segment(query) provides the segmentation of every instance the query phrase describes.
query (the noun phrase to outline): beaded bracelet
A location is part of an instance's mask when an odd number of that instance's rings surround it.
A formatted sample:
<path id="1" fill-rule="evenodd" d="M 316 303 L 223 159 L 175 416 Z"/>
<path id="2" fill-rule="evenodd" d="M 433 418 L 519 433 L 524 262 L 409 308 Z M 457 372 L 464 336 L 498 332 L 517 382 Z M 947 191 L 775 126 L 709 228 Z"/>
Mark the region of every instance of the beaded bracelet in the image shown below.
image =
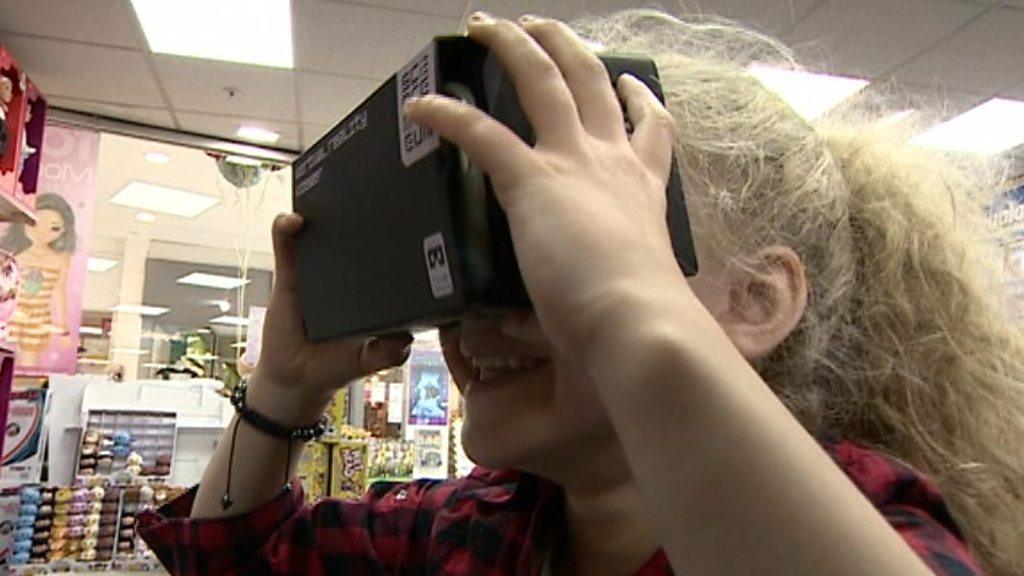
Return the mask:
<path id="1" fill-rule="evenodd" d="M 231 403 L 236 410 L 238 417 L 235 421 L 232 433 L 225 492 L 220 500 L 224 510 L 228 510 L 233 504 L 230 492 L 233 463 L 238 425 L 242 420 L 257 430 L 276 438 L 287 440 L 287 457 L 285 461 L 284 476 L 284 490 L 290 489 L 288 474 L 292 453 L 292 441 L 296 440 L 307 442 L 320 438 L 326 431 L 328 424 L 327 416 L 323 415 L 315 424 L 306 427 L 290 428 L 280 424 L 247 406 L 245 402 L 248 385 L 245 379 L 236 385 L 230 397 Z"/>

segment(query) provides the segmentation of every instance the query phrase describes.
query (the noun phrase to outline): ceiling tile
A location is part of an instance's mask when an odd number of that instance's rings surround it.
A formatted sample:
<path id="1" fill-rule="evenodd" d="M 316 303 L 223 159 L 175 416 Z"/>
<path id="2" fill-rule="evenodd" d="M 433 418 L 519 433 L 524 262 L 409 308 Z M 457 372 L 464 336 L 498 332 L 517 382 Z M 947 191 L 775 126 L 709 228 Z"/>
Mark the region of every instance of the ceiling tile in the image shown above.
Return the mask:
<path id="1" fill-rule="evenodd" d="M 57 96 L 48 98 L 48 105 L 78 112 L 93 114 L 153 126 L 168 128 L 174 128 L 174 122 L 168 110 L 160 108 L 148 108 L 89 101 Z"/>
<path id="2" fill-rule="evenodd" d="M 347 113 L 360 103 L 374 90 L 380 85 L 381 81 L 311 73 L 299 73 L 301 101 L 301 122 L 321 124 L 334 124 L 344 117 Z"/>
<path id="3" fill-rule="evenodd" d="M 871 78 L 894 67 L 938 41 L 982 11 L 984 6 L 948 0 L 861 0 L 857 2 L 831 0 L 811 14 L 783 39 L 811 64 L 822 63 L 826 70 Z"/>
<path id="4" fill-rule="evenodd" d="M 64 42 L 14 35 L 5 35 L 2 39 L 44 94 L 154 107 L 160 107 L 164 104 L 142 53 L 119 48 L 111 48 Z"/>
<path id="5" fill-rule="evenodd" d="M 1014 87 L 1004 91 L 1001 94 L 1001 96 L 1022 100 L 1024 100 L 1024 82 Z"/>
<path id="6" fill-rule="evenodd" d="M 462 17 L 464 10 L 466 10 L 467 0 L 366 0 L 358 1 L 336 0 L 324 0 L 330 2 L 363 5 L 363 6 L 388 8 L 457 19 Z"/>
<path id="7" fill-rule="evenodd" d="M 135 19 L 126 0 L 90 0 L 86 2 L 73 0 L 2 0 L 0 4 L 0 29 L 11 32 L 134 48 L 140 48 L 140 36 Z"/>
<path id="8" fill-rule="evenodd" d="M 554 2 L 547 0 L 519 0 L 511 3 L 505 0 L 470 0 L 470 11 L 485 11 L 494 15 L 507 18 L 515 18 L 524 14 L 534 14 L 567 20 L 587 15 L 600 15 L 619 10 L 638 7 L 640 0 L 561 0 Z"/>
<path id="9" fill-rule="evenodd" d="M 296 66 L 303 71 L 315 71 L 383 80 L 393 74 L 427 44 L 433 36 L 456 32 L 459 22 L 458 18 L 447 18 L 348 4 L 323 2 L 314 0 L 295 0 L 293 4 L 294 29 L 300 31 L 295 37 Z"/>
<path id="10" fill-rule="evenodd" d="M 325 124 L 313 124 L 303 123 L 303 150 L 307 149 L 328 132 L 333 126 Z"/>
<path id="11" fill-rule="evenodd" d="M 154 55 L 156 67 L 174 108 L 183 111 L 258 117 L 280 120 L 295 121 L 295 104 L 294 71 L 288 70 L 165 55 Z M 234 89 L 234 96 L 229 94 L 228 88 Z"/>
<path id="12" fill-rule="evenodd" d="M 912 108 L 920 114 L 916 120 L 923 128 L 958 115 L 982 103 L 988 99 L 986 95 L 953 90 L 937 85 L 917 85 L 902 83 L 896 83 L 894 88 L 887 96 L 887 100 L 892 103 L 892 110 Z M 883 90 L 887 88 L 892 88 L 892 83 L 872 85 L 875 90 Z M 893 93 L 898 94 L 898 98 L 893 97 Z"/>
<path id="13" fill-rule="evenodd" d="M 235 134 L 240 125 L 254 125 L 281 133 L 281 140 L 270 146 L 284 149 L 299 150 L 298 133 L 298 125 L 290 122 L 269 120 L 257 117 L 223 116 L 205 114 L 178 112 L 177 115 L 183 130 L 196 133 L 220 137 L 230 140 L 239 140 Z"/>
<path id="14" fill-rule="evenodd" d="M 935 83 L 954 89 L 978 93 L 994 93 L 1024 81 L 1024 70 L 1019 66 L 1022 54 L 1021 39 L 1024 35 L 1024 10 L 1000 7 L 994 9 L 980 17 L 950 39 L 895 70 L 894 74 L 905 81 L 927 85 Z"/>
<path id="15" fill-rule="evenodd" d="M 675 14 L 694 16 L 702 14 L 728 18 L 766 32 L 777 34 L 790 28 L 813 9 L 819 0 L 642 0 L 642 5 L 646 7 L 659 8 Z"/>

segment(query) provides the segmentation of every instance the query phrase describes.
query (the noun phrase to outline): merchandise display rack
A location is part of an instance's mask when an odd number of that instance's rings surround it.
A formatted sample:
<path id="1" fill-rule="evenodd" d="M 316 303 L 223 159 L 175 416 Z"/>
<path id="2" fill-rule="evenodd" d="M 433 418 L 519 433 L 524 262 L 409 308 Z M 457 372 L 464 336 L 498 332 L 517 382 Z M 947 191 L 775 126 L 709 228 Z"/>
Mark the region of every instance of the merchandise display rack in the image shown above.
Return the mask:
<path id="1" fill-rule="evenodd" d="M 10 80 L 12 85 L 12 97 L 7 106 L 5 122 L 6 144 L 0 152 L 0 221 L 34 223 L 35 194 L 39 177 L 41 149 L 47 108 L 46 99 L 5 46 L 0 43 L 0 76 Z M 23 159 L 22 151 L 25 146 L 35 149 L 35 153 Z M 26 124 L 26 119 L 31 111 L 31 121 Z"/>

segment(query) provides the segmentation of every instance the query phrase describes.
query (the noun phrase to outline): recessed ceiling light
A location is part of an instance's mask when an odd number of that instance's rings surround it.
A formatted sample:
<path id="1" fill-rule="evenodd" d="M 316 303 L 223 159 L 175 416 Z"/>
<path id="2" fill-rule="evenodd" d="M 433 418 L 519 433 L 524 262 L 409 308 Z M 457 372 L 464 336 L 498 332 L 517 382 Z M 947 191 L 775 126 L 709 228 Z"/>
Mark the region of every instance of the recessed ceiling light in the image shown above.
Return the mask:
<path id="1" fill-rule="evenodd" d="M 1024 101 L 994 98 L 962 114 L 935 126 L 909 140 L 911 144 L 942 150 L 974 153 L 984 155 L 992 155 L 1001 153 L 1024 143 Z"/>
<path id="2" fill-rule="evenodd" d="M 274 143 L 280 138 L 280 134 L 276 132 L 255 126 L 240 126 L 236 133 L 237 137 L 261 143 Z"/>
<path id="3" fill-rule="evenodd" d="M 247 346 L 247 342 L 235 342 L 230 345 L 231 348 L 235 348 L 237 349 L 244 348 Z"/>
<path id="4" fill-rule="evenodd" d="M 170 156 L 164 153 L 160 152 L 149 152 L 144 155 L 145 160 L 152 164 L 159 165 L 167 165 L 170 161 Z"/>
<path id="5" fill-rule="evenodd" d="M 251 279 L 243 279 L 230 276 L 197 272 L 192 272 L 176 280 L 177 283 L 210 288 L 221 289 L 235 289 L 250 283 Z"/>
<path id="6" fill-rule="evenodd" d="M 111 269 L 117 265 L 119 261 L 115 260 L 91 256 L 87 258 L 87 270 L 90 272 L 105 272 Z"/>
<path id="7" fill-rule="evenodd" d="M 225 159 L 227 162 L 239 165 L 259 167 L 263 165 L 262 161 L 258 159 L 235 155 L 228 155 Z"/>
<path id="8" fill-rule="evenodd" d="M 846 99 L 864 88 L 869 82 L 861 79 L 798 71 L 755 64 L 748 71 L 769 89 L 777 94 L 805 119 L 812 120 L 820 116 Z"/>
<path id="9" fill-rule="evenodd" d="M 210 334 L 212 330 L 205 328 L 197 328 L 194 332 L 201 334 Z"/>
<path id="10" fill-rule="evenodd" d="M 168 312 L 169 308 L 164 307 L 143 305 L 123 304 L 119 304 L 111 308 L 111 312 L 117 312 L 133 314 L 138 314 L 142 316 L 159 316 Z"/>
<path id="11" fill-rule="evenodd" d="M 187 218 L 193 218 L 219 203 L 219 198 L 214 197 L 174 188 L 138 181 L 131 181 L 113 196 L 109 201 L 114 204 Z"/>
<path id="12" fill-rule="evenodd" d="M 79 333 L 83 335 L 101 336 L 104 334 L 103 329 L 99 327 L 87 326 L 79 326 Z"/>
<path id="13" fill-rule="evenodd" d="M 294 68 L 290 0 L 176 0 L 172 2 L 165 0 L 131 0 L 151 50 L 158 53 L 284 68 Z"/>
<path id="14" fill-rule="evenodd" d="M 148 224 L 155 223 L 158 219 L 156 215 L 149 212 L 141 211 L 135 214 L 135 219 L 137 222 L 144 223 Z"/>
<path id="15" fill-rule="evenodd" d="M 214 318 L 209 321 L 212 324 L 220 324 L 236 326 L 248 326 L 249 322 L 248 318 L 236 316 L 224 315 Z"/>

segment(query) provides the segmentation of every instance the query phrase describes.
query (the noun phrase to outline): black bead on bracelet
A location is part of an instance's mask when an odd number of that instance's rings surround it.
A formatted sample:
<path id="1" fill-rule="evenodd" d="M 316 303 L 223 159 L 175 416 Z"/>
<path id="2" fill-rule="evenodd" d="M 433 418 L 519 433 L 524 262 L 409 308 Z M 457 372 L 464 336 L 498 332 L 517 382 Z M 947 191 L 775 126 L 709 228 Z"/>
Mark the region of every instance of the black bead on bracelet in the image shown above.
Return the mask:
<path id="1" fill-rule="evenodd" d="M 298 440 L 306 442 L 320 438 L 325 433 L 328 423 L 327 415 L 322 415 L 316 424 L 307 427 L 289 428 L 276 422 L 245 405 L 246 394 L 248 386 L 244 380 L 237 384 L 231 395 L 230 400 L 238 413 L 238 417 L 235 421 L 232 433 L 225 492 L 220 500 L 224 510 L 228 510 L 233 503 L 230 493 L 235 446 L 235 442 L 239 423 L 244 420 L 248 424 L 256 429 L 269 435 L 287 441 L 287 453 L 284 469 L 284 490 L 290 490 L 288 474 L 292 457 L 292 440 Z"/>

